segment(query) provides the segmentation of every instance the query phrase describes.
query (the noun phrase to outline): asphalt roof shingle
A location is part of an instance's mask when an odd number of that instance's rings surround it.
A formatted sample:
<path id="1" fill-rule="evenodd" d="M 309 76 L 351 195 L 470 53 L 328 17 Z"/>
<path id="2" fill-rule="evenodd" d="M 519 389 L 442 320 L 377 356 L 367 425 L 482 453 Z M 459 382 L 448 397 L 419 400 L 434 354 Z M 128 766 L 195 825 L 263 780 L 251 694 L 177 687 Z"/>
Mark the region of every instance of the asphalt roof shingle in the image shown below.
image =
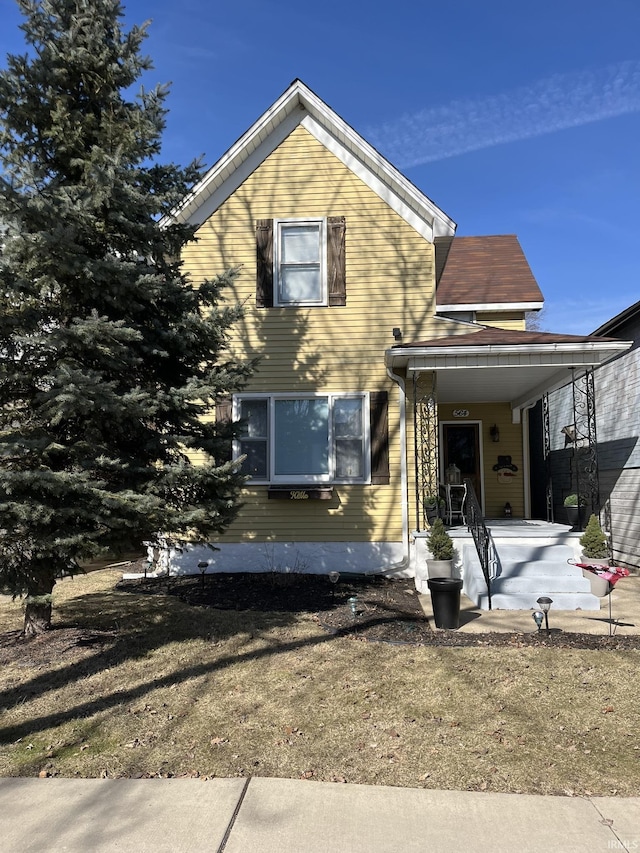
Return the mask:
<path id="1" fill-rule="evenodd" d="M 530 268 L 529 264 L 515 235 L 491 235 L 475 237 L 457 237 L 436 241 L 436 269 L 440 273 L 436 293 L 437 305 L 467 305 L 512 303 L 543 303 L 543 296 Z"/>

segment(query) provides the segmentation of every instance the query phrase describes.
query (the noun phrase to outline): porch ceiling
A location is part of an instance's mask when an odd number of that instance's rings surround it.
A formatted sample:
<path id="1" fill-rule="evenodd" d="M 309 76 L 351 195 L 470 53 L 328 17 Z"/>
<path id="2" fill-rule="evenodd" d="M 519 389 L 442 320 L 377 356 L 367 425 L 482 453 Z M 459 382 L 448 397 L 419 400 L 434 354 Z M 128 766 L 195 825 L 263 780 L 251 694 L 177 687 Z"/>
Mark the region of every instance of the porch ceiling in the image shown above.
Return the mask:
<path id="1" fill-rule="evenodd" d="M 469 335 L 426 344 L 405 345 L 387 350 L 386 364 L 395 371 L 404 370 L 409 378 L 418 373 L 437 373 L 437 394 L 439 402 L 509 402 L 513 409 L 521 409 L 535 402 L 545 393 L 568 383 L 571 378 L 569 371 L 574 368 L 578 376 L 588 368 L 597 366 L 626 351 L 632 343 L 612 339 L 570 340 L 539 343 L 462 345 L 462 339 Z"/>

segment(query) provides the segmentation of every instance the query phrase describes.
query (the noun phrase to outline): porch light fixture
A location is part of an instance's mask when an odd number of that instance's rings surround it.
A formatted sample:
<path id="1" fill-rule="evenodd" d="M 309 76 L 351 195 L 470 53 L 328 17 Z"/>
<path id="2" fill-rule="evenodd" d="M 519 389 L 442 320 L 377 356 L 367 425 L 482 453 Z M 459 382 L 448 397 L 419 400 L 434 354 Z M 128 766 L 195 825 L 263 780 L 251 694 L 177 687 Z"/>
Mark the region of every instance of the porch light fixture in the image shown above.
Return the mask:
<path id="1" fill-rule="evenodd" d="M 542 623 L 544 619 L 544 613 L 540 610 L 533 612 L 532 616 L 537 626 L 539 632 L 541 629 Z"/>
<path id="2" fill-rule="evenodd" d="M 550 607 L 553 602 L 549 597 L 543 596 L 537 599 L 537 603 L 543 612 L 546 632 L 549 636 L 549 629 L 548 614 Z"/>
<path id="3" fill-rule="evenodd" d="M 497 443 L 500 441 L 500 434 L 498 426 L 494 423 L 490 428 L 489 432 L 492 442 Z"/>
<path id="4" fill-rule="evenodd" d="M 401 329 L 398 327 L 393 327 L 392 332 L 393 336 L 396 341 L 401 341 L 403 336 L 402 333 Z"/>

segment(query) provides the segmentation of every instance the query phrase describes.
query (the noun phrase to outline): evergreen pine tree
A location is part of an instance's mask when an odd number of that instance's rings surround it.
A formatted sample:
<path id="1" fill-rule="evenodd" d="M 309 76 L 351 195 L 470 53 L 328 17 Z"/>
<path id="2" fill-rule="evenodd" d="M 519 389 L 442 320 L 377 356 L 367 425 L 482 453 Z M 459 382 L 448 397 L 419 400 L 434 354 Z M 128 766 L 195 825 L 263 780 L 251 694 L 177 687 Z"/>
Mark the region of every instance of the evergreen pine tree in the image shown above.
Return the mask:
<path id="1" fill-rule="evenodd" d="M 129 99 L 128 90 L 152 64 L 140 52 L 146 27 L 122 30 L 123 7 L 118 0 L 18 0 L 28 49 L 24 56 L 9 56 L 0 81 L 0 588 L 26 597 L 25 633 L 37 633 L 51 624 L 51 594 L 57 578 L 80 560 L 114 549 L 136 548 L 159 531 L 205 543 L 234 519 L 243 478 L 229 461 L 229 428 L 207 416 L 217 401 L 241 387 L 253 366 L 236 361 L 226 347 L 230 328 L 242 313 L 235 304 L 224 304 L 222 290 L 233 281 L 234 271 L 195 286 L 181 273 L 180 250 L 194 236 L 192 228 L 172 223 L 170 214 L 199 176 L 199 168 L 157 164 L 165 118 L 163 86 Z"/>

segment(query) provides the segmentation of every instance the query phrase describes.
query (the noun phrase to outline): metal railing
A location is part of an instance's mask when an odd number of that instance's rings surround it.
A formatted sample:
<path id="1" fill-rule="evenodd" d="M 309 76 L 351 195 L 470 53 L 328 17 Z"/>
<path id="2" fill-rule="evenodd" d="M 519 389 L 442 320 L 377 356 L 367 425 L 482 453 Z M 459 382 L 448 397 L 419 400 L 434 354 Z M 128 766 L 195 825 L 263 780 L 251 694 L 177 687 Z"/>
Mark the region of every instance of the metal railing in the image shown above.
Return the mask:
<path id="1" fill-rule="evenodd" d="M 491 589 L 491 554 L 495 549 L 488 529 L 485 524 L 483 515 L 472 482 L 468 479 L 464 479 L 467 487 L 466 502 L 466 523 L 474 542 L 487 588 L 488 602 L 488 609 L 492 610 Z"/>

